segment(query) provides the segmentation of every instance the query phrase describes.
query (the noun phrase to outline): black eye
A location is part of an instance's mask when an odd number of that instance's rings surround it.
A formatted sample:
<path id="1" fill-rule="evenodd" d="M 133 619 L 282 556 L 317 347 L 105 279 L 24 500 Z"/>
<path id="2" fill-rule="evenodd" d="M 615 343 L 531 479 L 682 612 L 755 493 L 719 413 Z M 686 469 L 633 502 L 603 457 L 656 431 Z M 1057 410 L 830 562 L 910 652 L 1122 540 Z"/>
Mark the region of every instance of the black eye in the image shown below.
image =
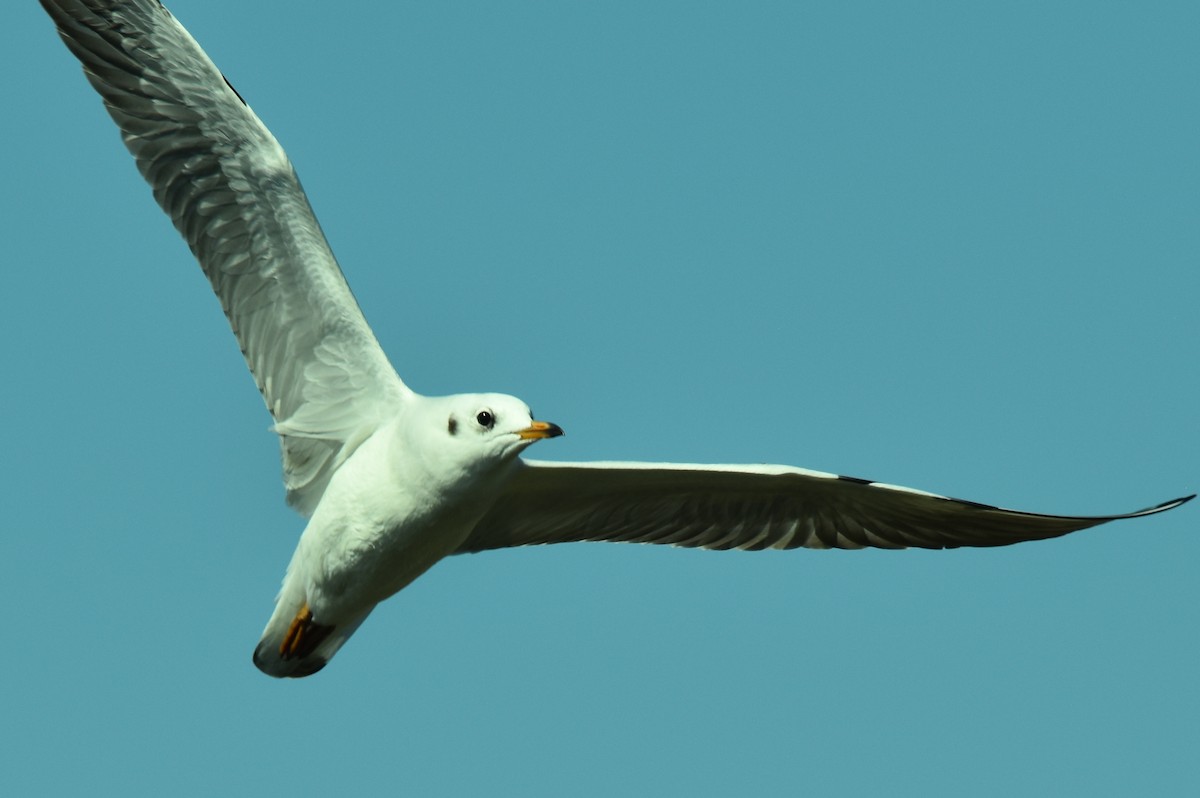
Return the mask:
<path id="1" fill-rule="evenodd" d="M 495 420 L 491 412 L 484 410 L 478 413 L 476 417 L 477 424 L 486 429 L 490 429 L 493 425 Z"/>

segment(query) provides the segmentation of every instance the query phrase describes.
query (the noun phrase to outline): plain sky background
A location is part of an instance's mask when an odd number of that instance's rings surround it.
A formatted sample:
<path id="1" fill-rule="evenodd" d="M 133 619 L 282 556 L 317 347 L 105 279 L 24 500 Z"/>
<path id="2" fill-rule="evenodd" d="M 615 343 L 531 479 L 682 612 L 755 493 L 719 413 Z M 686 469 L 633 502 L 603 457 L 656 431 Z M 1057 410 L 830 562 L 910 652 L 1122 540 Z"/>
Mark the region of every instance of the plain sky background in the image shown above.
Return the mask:
<path id="1" fill-rule="evenodd" d="M 537 458 L 789 463 L 1024 509 L 1068 513 L 1127 512 L 1199 489 L 1200 112 L 1200 3 L 954 2 L 307 3 L 177 0 L 169 5 L 287 148 L 365 313 L 405 381 L 424 394 L 490 389 L 516 393 L 568 433 L 533 449 Z M 1184 795 L 1200 788 L 1199 505 L 1046 542 L 986 551 L 717 553 L 593 543 L 449 559 L 380 609 L 322 674 L 300 682 L 269 680 L 249 660 L 303 521 L 284 507 L 270 422 L 203 276 L 142 182 L 99 101 L 34 1 L 9 3 L 1 51 L 6 121 L 0 128 L 5 255 L 0 350 L 4 474 L 0 593 L 6 636 L 0 663 L 0 792 L 121 794 L 690 795 Z"/>

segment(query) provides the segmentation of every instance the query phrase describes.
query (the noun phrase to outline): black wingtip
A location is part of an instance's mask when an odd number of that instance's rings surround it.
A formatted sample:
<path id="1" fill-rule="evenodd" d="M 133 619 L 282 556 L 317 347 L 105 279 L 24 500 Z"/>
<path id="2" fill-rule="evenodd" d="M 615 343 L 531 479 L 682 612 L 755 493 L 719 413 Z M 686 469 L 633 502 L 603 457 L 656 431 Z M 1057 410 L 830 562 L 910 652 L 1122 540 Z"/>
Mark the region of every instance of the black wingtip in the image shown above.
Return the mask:
<path id="1" fill-rule="evenodd" d="M 1186 496 L 1170 500 L 1157 505 L 1122 516 L 1116 516 L 1117 519 L 1142 517 L 1156 514 L 1174 509 L 1196 498 L 1197 494 L 1192 494 Z"/>
<path id="2" fill-rule="evenodd" d="M 1197 494 L 1192 494 L 1169 501 L 1147 511 L 1147 513 L 1158 512 L 1176 508 L 1196 498 Z"/>

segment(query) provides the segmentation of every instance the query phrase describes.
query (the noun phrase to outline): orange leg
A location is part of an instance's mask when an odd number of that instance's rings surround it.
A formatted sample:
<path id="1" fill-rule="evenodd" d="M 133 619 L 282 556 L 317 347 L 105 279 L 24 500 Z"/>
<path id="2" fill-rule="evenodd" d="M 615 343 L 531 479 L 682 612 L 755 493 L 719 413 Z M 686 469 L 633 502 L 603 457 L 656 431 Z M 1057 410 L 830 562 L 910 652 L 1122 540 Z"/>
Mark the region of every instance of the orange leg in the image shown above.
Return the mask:
<path id="1" fill-rule="evenodd" d="M 300 609 L 291 623 L 280 645 L 279 653 L 282 658 L 304 657 L 313 651 L 328 635 L 335 627 L 321 625 L 314 622 L 312 613 L 306 603 Z"/>

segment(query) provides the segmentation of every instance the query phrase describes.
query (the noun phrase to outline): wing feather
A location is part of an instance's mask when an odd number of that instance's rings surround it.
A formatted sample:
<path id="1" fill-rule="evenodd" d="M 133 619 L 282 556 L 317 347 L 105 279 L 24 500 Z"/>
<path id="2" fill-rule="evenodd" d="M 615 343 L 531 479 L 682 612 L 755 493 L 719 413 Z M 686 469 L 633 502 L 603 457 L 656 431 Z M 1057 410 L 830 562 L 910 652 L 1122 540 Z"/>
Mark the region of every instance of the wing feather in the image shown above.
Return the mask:
<path id="1" fill-rule="evenodd" d="M 1103 516 L 1057 516 L 1015 511 L 886 484 L 785 466 L 695 465 L 638 463 L 553 463 L 528 461 L 461 547 L 459 553 L 526 545 L 590 541 L 653 543 L 712 549 L 874 548 L 895 549 L 913 547 L 932 549 L 997 546 L 1055 537 L 1114 520 L 1148 515 L 1171 509 L 1194 497 L 1184 497 L 1133 513 Z"/>
<path id="2" fill-rule="evenodd" d="M 289 503 L 308 514 L 315 507 L 334 467 L 409 393 L 385 357 L 349 289 L 283 149 L 183 27 L 155 0 L 40 0 L 116 123 L 157 201 L 187 241 L 219 299 L 281 437 L 284 476 Z"/>

